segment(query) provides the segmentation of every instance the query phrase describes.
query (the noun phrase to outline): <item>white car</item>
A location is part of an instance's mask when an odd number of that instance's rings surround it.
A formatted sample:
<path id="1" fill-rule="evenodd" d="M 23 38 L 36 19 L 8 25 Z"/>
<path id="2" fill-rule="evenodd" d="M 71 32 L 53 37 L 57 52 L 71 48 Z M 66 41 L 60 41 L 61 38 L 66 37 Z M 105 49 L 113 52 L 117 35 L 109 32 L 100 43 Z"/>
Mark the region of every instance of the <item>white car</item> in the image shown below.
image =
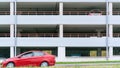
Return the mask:
<path id="1" fill-rule="evenodd" d="M 102 15 L 102 14 L 101 10 L 97 9 L 94 9 L 90 11 L 89 14 L 90 15 L 96 15 L 94 16 Z"/>

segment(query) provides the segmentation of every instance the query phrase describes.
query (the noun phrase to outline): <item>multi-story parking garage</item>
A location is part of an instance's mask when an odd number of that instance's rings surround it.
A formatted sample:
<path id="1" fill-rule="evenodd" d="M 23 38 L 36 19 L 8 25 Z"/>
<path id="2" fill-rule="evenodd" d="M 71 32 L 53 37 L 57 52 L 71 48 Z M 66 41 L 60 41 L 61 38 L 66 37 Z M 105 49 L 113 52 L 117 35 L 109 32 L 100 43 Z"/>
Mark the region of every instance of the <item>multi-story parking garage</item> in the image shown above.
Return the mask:
<path id="1" fill-rule="evenodd" d="M 54 55 L 56 55 L 56 60 L 59 61 L 79 61 L 110 60 L 119 60 L 120 58 L 120 6 L 120 2 L 117 0 L 0 0 L 0 42 L 1 40 L 0 47 L 0 54 L 8 58 L 8 57 L 12 57 L 23 52 L 30 50 L 39 50 L 46 51 Z"/>

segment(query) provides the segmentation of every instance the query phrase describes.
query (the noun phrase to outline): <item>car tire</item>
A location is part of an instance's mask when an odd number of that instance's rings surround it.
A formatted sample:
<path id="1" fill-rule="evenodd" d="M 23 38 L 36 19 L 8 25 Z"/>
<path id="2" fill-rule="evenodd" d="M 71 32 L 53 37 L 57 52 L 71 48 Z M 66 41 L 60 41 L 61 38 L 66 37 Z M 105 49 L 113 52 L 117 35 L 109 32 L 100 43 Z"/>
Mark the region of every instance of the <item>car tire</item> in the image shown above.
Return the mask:
<path id="1" fill-rule="evenodd" d="M 43 62 L 39 65 L 42 67 L 46 67 L 49 66 L 48 62 Z"/>
<path id="2" fill-rule="evenodd" d="M 9 62 L 6 66 L 6 68 L 14 68 L 15 66 L 13 62 Z"/>

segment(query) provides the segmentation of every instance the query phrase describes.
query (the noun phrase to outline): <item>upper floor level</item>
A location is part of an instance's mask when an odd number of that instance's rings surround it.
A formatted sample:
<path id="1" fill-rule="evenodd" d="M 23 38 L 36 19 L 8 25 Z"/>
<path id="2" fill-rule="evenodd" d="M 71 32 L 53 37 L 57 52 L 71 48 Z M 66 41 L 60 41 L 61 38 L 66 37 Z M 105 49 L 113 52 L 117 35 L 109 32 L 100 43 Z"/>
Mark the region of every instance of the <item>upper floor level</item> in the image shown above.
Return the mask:
<path id="1" fill-rule="evenodd" d="M 107 39 L 106 33 L 107 35 L 106 29 L 106 25 L 90 25 L 92 24 L 86 25 L 74 25 L 76 24 L 69 25 L 63 24 L 65 25 L 57 25 L 59 24 L 53 25 L 52 24 L 50 25 L 43 24 L 39 25 L 33 25 L 27 24 L 29 25 L 17 25 L 16 32 L 16 37 L 13 36 L 15 36 L 14 31 L 14 25 L 0 25 L 0 42 L 1 40 L 0 46 L 5 46 L 3 45 L 7 46 L 14 45 L 15 42 L 17 42 L 17 45 L 20 46 L 34 46 L 32 45 L 37 46 L 61 46 L 59 45 L 64 46 L 86 46 L 84 47 L 91 46 L 91 47 L 93 46 L 97 47 L 102 46 L 106 46 L 106 40 L 107 42 L 106 37 Z M 119 43 L 120 45 L 120 32 L 119 28 L 120 30 L 120 25 L 112 25 L 112 28 L 111 25 L 109 25 L 110 29 L 109 27 L 110 34 L 109 32 L 109 39 L 110 46 L 120 46 Z M 111 38 L 110 36 L 111 34 L 112 36 Z M 15 41 L 16 40 L 18 41 Z"/>
<path id="2" fill-rule="evenodd" d="M 21 2 L 106 2 L 107 0 L 0 0 L 0 2 L 16 2 L 14 1 Z M 108 0 L 110 2 L 120 2 L 119 0 Z"/>
<path id="3" fill-rule="evenodd" d="M 42 37 L 47 38 L 45 37 L 49 38 L 47 37 L 54 38 L 60 38 L 58 37 L 62 38 L 60 37 L 65 38 L 89 38 L 96 37 L 101 38 L 106 37 L 107 32 L 106 31 L 106 25 L 93 25 L 89 24 L 85 25 L 86 24 L 82 25 L 78 24 L 79 25 L 74 24 L 70 25 L 63 24 L 65 25 L 53 24 L 49 24 L 49 25 L 44 24 L 34 25 L 36 24 L 32 25 L 28 24 L 29 25 L 25 24 L 25 25 L 23 24 L 21 25 L 17 25 L 16 28 L 16 36 L 19 37 Z M 11 28 L 11 25 L 0 25 L 0 37 L 11 37 L 12 35 L 15 36 L 14 31 L 15 26 L 13 24 Z M 112 31 L 109 33 L 109 37 L 120 37 L 120 25 L 109 25 L 109 31 Z M 14 34 L 11 34 L 12 33 Z"/>
<path id="4" fill-rule="evenodd" d="M 106 15 L 107 12 L 110 16 L 111 15 L 120 15 L 120 3 L 118 2 L 113 2 L 111 3 L 110 1 L 109 6 L 110 7 L 108 7 L 107 6 L 106 2 L 61 2 L 63 3 L 59 2 L 18 2 L 14 3 L 10 2 L 0 2 L 0 15 L 100 15 L 98 16 L 102 15 Z M 108 8 L 108 11 L 107 11 L 107 7 Z"/>

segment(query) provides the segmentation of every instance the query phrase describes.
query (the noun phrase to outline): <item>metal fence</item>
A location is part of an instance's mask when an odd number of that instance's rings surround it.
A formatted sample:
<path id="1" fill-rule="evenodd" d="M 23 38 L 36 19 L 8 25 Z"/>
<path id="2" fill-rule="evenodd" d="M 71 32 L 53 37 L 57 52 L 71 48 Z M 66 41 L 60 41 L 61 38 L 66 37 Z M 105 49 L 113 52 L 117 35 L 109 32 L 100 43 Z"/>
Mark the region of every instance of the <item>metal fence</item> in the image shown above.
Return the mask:
<path id="1" fill-rule="evenodd" d="M 59 37 L 59 33 L 19 33 L 18 32 L 17 37 Z M 97 33 L 64 33 L 63 36 L 66 37 L 105 37 L 106 35 L 106 33 L 102 33 L 98 35 Z M 10 33 L 0 33 L 0 37 L 10 37 Z M 120 33 L 115 33 L 114 32 L 113 37 L 120 37 Z"/>
<path id="2" fill-rule="evenodd" d="M 17 13 L 15 14 L 20 15 L 59 15 L 59 11 L 17 11 Z M 63 15 L 91 15 L 89 13 L 91 12 L 89 11 L 65 11 L 64 10 Z M 0 11 L 0 15 L 10 15 L 10 11 Z M 120 15 L 120 11 L 113 11 L 113 15 Z M 101 15 L 106 15 L 106 12 L 105 14 L 106 11 L 101 11 Z"/>

